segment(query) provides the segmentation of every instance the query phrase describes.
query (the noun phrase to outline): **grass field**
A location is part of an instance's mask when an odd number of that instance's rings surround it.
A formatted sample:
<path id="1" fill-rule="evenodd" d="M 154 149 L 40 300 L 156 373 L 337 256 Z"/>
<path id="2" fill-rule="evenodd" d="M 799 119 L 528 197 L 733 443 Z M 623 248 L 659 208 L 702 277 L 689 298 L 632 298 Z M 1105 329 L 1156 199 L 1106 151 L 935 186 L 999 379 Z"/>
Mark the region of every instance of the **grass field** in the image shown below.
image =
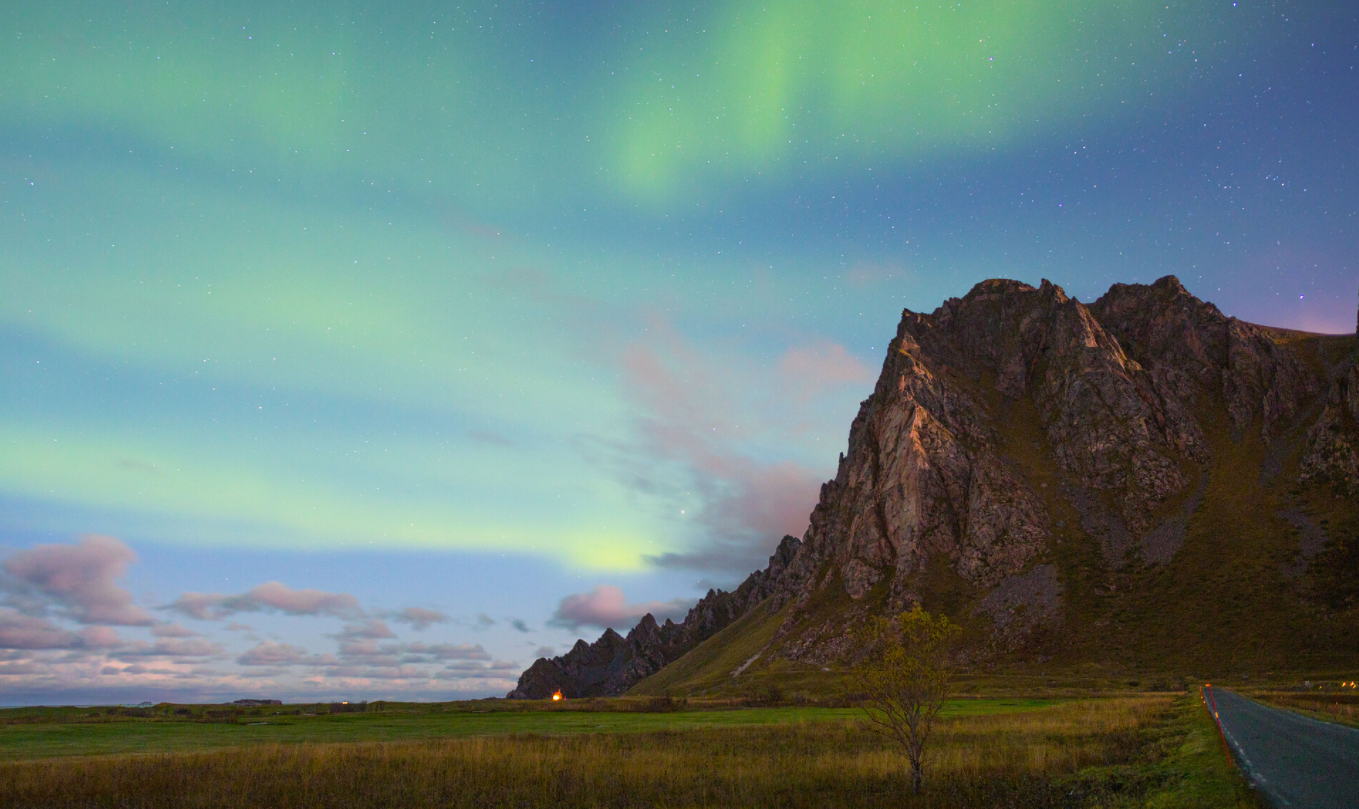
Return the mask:
<path id="1" fill-rule="evenodd" d="M 163 724 L 183 752 L 71 756 L 0 763 L 0 805 L 32 807 L 473 807 L 685 807 L 728 806 L 835 807 L 1251 807 L 1255 805 L 1223 753 L 1212 725 L 1194 698 L 1145 696 L 1039 705 L 1009 701 L 957 703 L 938 729 L 923 796 L 907 795 L 902 760 L 883 739 L 862 729 L 844 710 L 783 708 L 668 713 L 519 711 L 483 715 L 459 712 L 411 714 L 412 727 L 442 720 L 443 737 L 416 741 L 317 742 L 279 743 L 237 736 L 237 746 L 219 750 L 189 734 L 238 730 L 224 725 L 173 728 L 190 723 L 125 722 L 70 725 L 79 730 L 110 728 L 126 731 Z M 382 714 L 351 714 L 289 726 L 359 738 L 361 722 Z M 26 727 L 10 724 L 0 736 Z"/>
<path id="2" fill-rule="evenodd" d="M 724 709 L 719 705 L 706 710 L 647 711 L 648 703 L 585 700 L 560 706 L 525 703 L 388 704 L 385 710 L 310 716 L 299 714 L 276 715 L 266 708 L 243 713 L 230 722 L 178 721 L 171 706 L 146 716 L 68 709 L 26 709 L 0 712 L 0 760 L 130 753 L 167 753 L 263 744 L 409 741 L 521 734 L 551 735 L 632 733 L 849 721 L 860 715 L 856 709 L 801 707 Z M 946 707 L 944 716 L 976 716 L 1035 710 L 1055 704 L 1053 700 L 1009 699 L 1001 700 L 953 700 Z"/>
<path id="3" fill-rule="evenodd" d="M 1269 705 L 1305 714 L 1318 719 L 1359 727 L 1359 694 L 1333 691 L 1327 692 L 1314 692 L 1253 690 L 1245 692 L 1246 696 Z"/>

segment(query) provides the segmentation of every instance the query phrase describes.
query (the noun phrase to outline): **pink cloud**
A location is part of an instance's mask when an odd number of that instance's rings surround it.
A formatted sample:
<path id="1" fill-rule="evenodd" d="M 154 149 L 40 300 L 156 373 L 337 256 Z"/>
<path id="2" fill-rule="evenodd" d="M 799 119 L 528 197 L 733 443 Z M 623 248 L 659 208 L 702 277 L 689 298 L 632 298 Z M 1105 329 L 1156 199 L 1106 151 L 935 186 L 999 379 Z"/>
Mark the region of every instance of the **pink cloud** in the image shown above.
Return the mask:
<path id="1" fill-rule="evenodd" d="M 425 680 L 430 678 L 429 673 L 423 670 L 410 667 L 377 667 L 343 666 L 327 670 L 326 675 L 330 677 L 364 679 L 395 680 Z"/>
<path id="2" fill-rule="evenodd" d="M 794 461 L 778 459 L 778 446 L 787 442 L 796 429 L 784 419 L 766 420 L 763 406 L 776 399 L 773 409 L 784 415 L 789 403 L 800 406 L 818 392 L 846 384 L 871 382 L 875 375 L 841 346 L 824 342 L 785 353 L 772 372 L 755 368 L 737 378 L 720 375 L 730 363 L 703 357 L 664 319 L 651 321 L 646 340 L 629 346 L 619 357 L 627 392 L 644 411 L 636 425 L 641 437 L 640 445 L 610 447 L 611 458 L 633 487 L 652 496 L 665 497 L 693 506 L 683 518 L 706 528 L 706 545 L 692 552 L 663 554 L 651 560 L 661 565 L 732 570 L 758 563 L 784 534 L 802 535 L 818 495 L 822 477 Z M 684 475 L 683 490 L 664 476 L 677 468 Z M 762 444 L 773 451 L 755 449 Z"/>
<path id="3" fill-rule="evenodd" d="M 207 657 L 223 653 L 223 645 L 198 638 L 159 638 L 152 644 L 135 642 L 116 652 L 112 657 L 121 658 L 158 657 Z"/>
<path id="4" fill-rule="evenodd" d="M 397 667 L 414 663 L 427 663 L 451 660 L 467 660 L 478 661 L 492 659 L 481 645 L 464 644 L 380 643 L 378 639 L 392 637 L 388 635 L 366 635 L 361 627 L 345 627 L 355 632 L 340 635 L 339 657 L 347 665 L 362 665 L 372 667 Z"/>
<path id="5" fill-rule="evenodd" d="M 822 392 L 843 385 L 853 384 L 870 385 L 876 378 L 876 373 L 837 343 L 821 343 L 815 345 L 789 350 L 778 361 L 778 370 L 783 385 L 800 402 L 806 402 Z"/>
<path id="6" fill-rule="evenodd" d="M 339 662 L 333 655 L 308 655 L 304 649 L 288 644 L 269 641 L 264 641 L 237 657 L 237 664 L 249 666 L 279 666 L 302 665 L 310 666 L 327 665 L 335 665 Z"/>
<path id="7" fill-rule="evenodd" d="M 33 650 L 74 648 L 82 645 L 82 638 L 75 633 L 60 627 L 45 618 L 26 615 L 10 609 L 0 608 L 0 648 Z"/>
<path id="8" fill-rule="evenodd" d="M 155 625 L 151 631 L 153 636 L 167 638 L 180 638 L 193 637 L 199 634 L 177 624 L 169 623 Z"/>
<path id="9" fill-rule="evenodd" d="M 492 658 L 480 644 L 425 644 L 416 642 L 402 645 L 402 652 L 407 655 L 418 656 L 424 660 L 488 660 Z"/>
<path id="10" fill-rule="evenodd" d="M 410 625 L 413 629 L 422 630 L 435 623 L 444 623 L 449 620 L 448 616 L 438 611 L 417 607 L 409 607 L 396 612 L 382 615 L 391 620 Z"/>
<path id="11" fill-rule="evenodd" d="M 346 625 L 338 637 L 345 639 L 360 638 L 379 639 L 394 638 L 395 634 L 382 620 L 370 619 L 359 623 Z"/>
<path id="12" fill-rule="evenodd" d="M 332 593 L 311 589 L 293 590 L 275 580 L 257 586 L 239 598 L 241 604 L 257 605 L 261 608 L 273 608 L 291 615 L 343 615 L 359 613 L 359 603 L 353 595 L 342 593 Z"/>
<path id="13" fill-rule="evenodd" d="M 312 589 L 294 590 L 275 580 L 254 587 L 246 593 L 234 596 L 187 592 L 162 609 L 174 611 L 199 620 L 220 620 L 238 612 L 277 611 L 290 615 L 326 615 L 344 617 L 356 617 L 363 614 L 358 601 L 353 595 L 345 593 L 333 593 Z"/>
<path id="14" fill-rule="evenodd" d="M 115 629 L 105 626 L 91 626 L 80 630 L 79 634 L 83 645 L 89 648 L 112 648 L 121 645 L 123 641 Z"/>
<path id="15" fill-rule="evenodd" d="M 133 604 L 133 596 L 114 582 L 137 557 L 131 548 L 112 536 L 85 535 L 77 545 L 42 545 L 11 555 L 3 564 L 4 571 L 26 589 L 44 599 L 60 605 L 68 616 L 81 623 L 115 625 L 150 625 L 156 623 L 149 613 Z"/>
<path id="16" fill-rule="evenodd" d="M 588 593 L 570 595 L 562 600 L 549 624 L 572 629 L 585 625 L 602 628 L 615 627 L 621 630 L 629 629 L 644 616 L 649 613 L 659 620 L 682 618 L 693 604 L 693 600 L 679 599 L 667 602 L 653 601 L 635 604 L 628 604 L 621 589 L 611 585 L 599 585 Z"/>
<path id="17" fill-rule="evenodd" d="M 715 505 L 715 521 L 719 524 L 736 524 L 745 526 L 761 537 L 772 537 L 776 540 L 788 534 L 800 536 L 807 526 L 812 505 L 816 503 L 822 480 L 809 470 L 789 461 L 770 465 L 751 463 L 731 472 L 731 479 L 737 483 L 730 494 Z"/>

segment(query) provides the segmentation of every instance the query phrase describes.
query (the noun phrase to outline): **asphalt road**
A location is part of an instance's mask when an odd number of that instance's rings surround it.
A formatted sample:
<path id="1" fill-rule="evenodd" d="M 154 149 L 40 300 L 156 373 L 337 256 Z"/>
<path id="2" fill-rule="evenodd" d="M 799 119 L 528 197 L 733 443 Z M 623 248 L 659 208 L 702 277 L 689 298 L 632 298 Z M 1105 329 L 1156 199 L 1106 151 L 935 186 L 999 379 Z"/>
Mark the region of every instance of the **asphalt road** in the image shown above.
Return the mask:
<path id="1" fill-rule="evenodd" d="M 1269 708 L 1228 691 L 1207 688 L 1211 708 L 1215 705 L 1221 728 L 1232 753 L 1246 775 L 1276 807 L 1293 807 L 1297 809 L 1359 809 L 1359 729 L 1312 719 L 1289 711 Z"/>

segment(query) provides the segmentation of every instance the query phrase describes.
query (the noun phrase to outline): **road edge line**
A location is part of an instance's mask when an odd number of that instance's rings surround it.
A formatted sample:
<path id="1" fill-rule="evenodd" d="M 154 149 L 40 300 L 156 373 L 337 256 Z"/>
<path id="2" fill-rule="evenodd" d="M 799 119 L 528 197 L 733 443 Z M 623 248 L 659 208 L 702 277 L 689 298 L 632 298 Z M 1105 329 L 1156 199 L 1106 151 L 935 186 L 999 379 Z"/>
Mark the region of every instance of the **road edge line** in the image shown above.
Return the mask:
<path id="1" fill-rule="evenodd" d="M 1200 687 L 1201 698 L 1205 707 L 1217 730 L 1225 753 L 1233 766 L 1239 766 L 1231 752 L 1225 736 L 1211 691 L 1211 684 Z"/>

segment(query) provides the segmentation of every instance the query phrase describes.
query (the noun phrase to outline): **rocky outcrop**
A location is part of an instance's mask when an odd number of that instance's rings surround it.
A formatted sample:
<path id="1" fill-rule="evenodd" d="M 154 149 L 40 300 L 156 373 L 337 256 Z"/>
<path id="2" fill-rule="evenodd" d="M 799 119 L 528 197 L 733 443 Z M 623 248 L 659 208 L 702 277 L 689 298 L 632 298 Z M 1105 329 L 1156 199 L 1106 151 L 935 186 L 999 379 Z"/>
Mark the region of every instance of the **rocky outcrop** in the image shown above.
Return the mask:
<path id="1" fill-rule="evenodd" d="M 1337 373 L 1330 386 L 1326 403 L 1321 416 L 1308 435 L 1309 450 L 1302 462 L 1302 478 L 1304 482 L 1327 482 L 1350 496 L 1359 495 L 1359 367 L 1352 358 L 1348 367 Z"/>
<path id="2" fill-rule="evenodd" d="M 634 651 L 626 640 L 610 627 L 591 645 L 580 639 L 567 654 L 551 659 L 540 658 L 521 675 L 515 690 L 506 695 L 511 699 L 545 699 L 560 689 L 564 697 L 604 696 L 618 693 L 626 672 L 634 661 Z"/>
<path id="3" fill-rule="evenodd" d="M 1111 505 L 1120 528 L 1139 536 L 1154 528 L 1156 508 L 1190 484 L 1181 459 L 1204 453 L 1202 433 L 1185 414 L 1156 395 L 1153 379 L 1098 322 L 1089 309 L 1046 281 L 1038 288 L 1013 281 L 988 281 L 929 315 L 905 312 L 873 395 L 860 406 L 836 478 L 824 486 L 801 553 L 790 568 L 777 601 L 806 601 L 832 568 L 852 599 L 860 599 L 881 580 L 889 583 L 889 602 L 895 609 L 917 599 L 914 579 L 931 558 L 941 558 L 963 579 L 984 593 L 1025 572 L 1046 548 L 1052 532 L 1041 494 L 1004 455 L 1015 434 L 1001 412 L 1006 401 L 1030 399 L 1048 450 L 1075 488 Z"/>
<path id="4" fill-rule="evenodd" d="M 1267 441 L 1298 420 L 1307 404 L 1321 389 L 1322 379 L 1282 342 L 1288 332 L 1248 323 L 1224 315 L 1218 308 L 1191 295 L 1174 276 L 1168 276 L 1149 286 L 1116 284 L 1091 307 L 1091 311 L 1149 373 L 1158 397 L 1179 416 L 1181 430 L 1201 436 L 1202 428 L 1188 412 L 1217 399 L 1224 402 L 1236 429 L 1241 432 L 1256 427 Z"/>
<path id="5" fill-rule="evenodd" d="M 1009 578 L 983 598 L 972 611 L 973 615 L 984 614 L 991 618 L 1002 646 L 1015 646 L 1039 626 L 1056 623 L 1061 613 L 1061 590 L 1057 568 L 1050 564 L 1039 564 L 1027 573 Z"/>
<path id="6" fill-rule="evenodd" d="M 1347 358 L 1333 368 L 1325 404 L 1321 416 L 1308 434 L 1308 450 L 1302 461 L 1302 482 L 1325 482 L 1351 497 L 1359 496 L 1359 347 L 1355 348 Z M 1356 337 L 1359 337 L 1359 312 L 1356 316 Z"/>
<path id="7" fill-rule="evenodd" d="M 1271 445 L 1314 410 L 1327 380 L 1290 345 L 1304 335 L 1238 321 L 1190 294 L 1172 275 L 1149 285 L 1118 285 L 1088 307 L 1045 280 L 1038 288 L 1014 281 L 988 280 L 929 314 L 905 311 L 873 394 L 861 405 L 835 479 L 824 485 L 802 548 L 775 591 L 773 605 L 807 605 L 822 588 L 840 586 L 856 602 L 883 586 L 889 610 L 919 600 L 922 575 L 931 560 L 944 564 L 972 589 L 978 614 L 991 616 L 1001 647 L 1015 645 L 1037 627 L 1060 621 L 1060 580 L 1043 558 L 1054 542 L 1047 497 L 1061 497 L 1079 515 L 1082 531 L 1097 541 L 1109 569 L 1169 565 L 1184 541 L 1186 525 L 1204 497 L 1210 453 L 1205 415 L 1224 410 L 1238 439 L 1251 431 Z M 1359 481 L 1355 468 L 1355 378 L 1352 364 L 1331 383 L 1330 403 L 1314 430 L 1303 476 Z M 786 643 L 793 656 L 816 660 L 843 634 L 825 621 L 797 630 L 795 614 L 784 629 L 807 636 Z M 1030 452 L 1056 462 L 1059 481 L 1045 494 L 1016 459 Z"/>
<path id="8" fill-rule="evenodd" d="M 763 570 L 755 571 L 734 591 L 711 590 L 691 608 L 682 622 L 667 621 L 661 625 L 648 613 L 624 638 L 610 627 L 591 645 L 580 639 L 568 653 L 554 658 L 540 658 L 521 675 L 516 688 L 506 696 L 511 699 L 546 699 L 559 690 L 565 698 L 619 695 L 743 616 L 770 596 L 802 543 L 796 537 L 785 536 Z"/>

